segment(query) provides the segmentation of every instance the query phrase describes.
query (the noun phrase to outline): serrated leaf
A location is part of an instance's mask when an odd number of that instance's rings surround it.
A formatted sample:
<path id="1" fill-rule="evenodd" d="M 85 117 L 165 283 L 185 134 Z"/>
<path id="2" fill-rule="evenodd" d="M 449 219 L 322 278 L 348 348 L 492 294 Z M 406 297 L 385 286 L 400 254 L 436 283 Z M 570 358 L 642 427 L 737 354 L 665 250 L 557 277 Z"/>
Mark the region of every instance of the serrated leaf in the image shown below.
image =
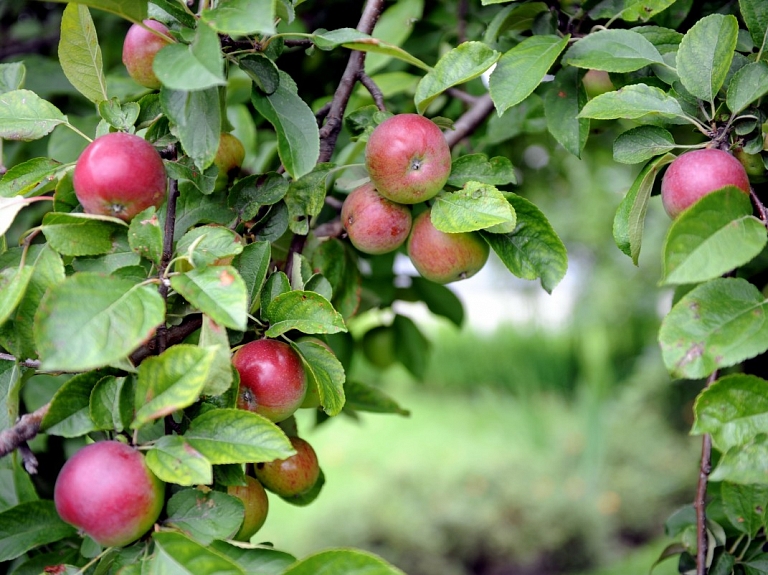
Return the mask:
<path id="1" fill-rule="evenodd" d="M 232 230 L 226 227 L 218 225 L 204 225 L 189 230 L 177 243 L 176 250 L 179 255 L 188 255 L 193 267 L 204 267 L 210 265 L 220 265 L 224 262 L 232 260 L 234 256 L 242 252 L 243 248 L 241 237 Z"/>
<path id="2" fill-rule="evenodd" d="M 236 257 L 233 264 L 239 272 L 245 283 L 249 303 L 248 307 L 249 311 L 253 311 L 259 302 L 259 295 L 262 287 L 266 279 L 271 259 L 271 244 L 265 241 L 250 243 L 244 247 L 243 252 Z"/>
<path id="3" fill-rule="evenodd" d="M 43 217 L 42 230 L 50 246 L 59 253 L 66 256 L 85 256 L 105 254 L 113 249 L 113 235 L 121 228 L 126 226 L 125 222 L 113 218 L 89 214 L 49 212 Z"/>
<path id="4" fill-rule="evenodd" d="M 285 552 L 266 547 L 248 548 L 233 545 L 224 541 L 215 541 L 208 547 L 228 557 L 239 565 L 250 575 L 281 575 L 286 568 L 297 560 L 294 557 Z"/>
<path id="5" fill-rule="evenodd" d="M 136 391 L 136 405 L 139 406 L 132 424 L 132 428 L 139 428 L 148 423 L 191 405 L 197 401 L 207 381 L 215 355 L 214 350 L 203 348 L 188 344 L 179 344 L 171 347 L 158 356 L 148 357 L 139 366 Z"/>
<path id="6" fill-rule="evenodd" d="M 331 163 L 319 163 L 309 173 L 291 182 L 284 199 L 288 210 L 290 230 L 297 234 L 306 235 L 309 231 L 310 219 L 318 215 L 323 207 L 326 194 L 326 178 L 333 167 Z"/>
<path id="7" fill-rule="evenodd" d="M 133 417 L 135 392 L 132 378 L 108 376 L 99 380 L 91 392 L 89 402 L 89 414 L 97 429 L 110 430 L 120 432 L 128 428 Z"/>
<path id="8" fill-rule="evenodd" d="M 97 429 L 97 426 L 90 414 L 90 399 L 93 389 L 109 373 L 94 371 L 76 375 L 64 383 L 53 396 L 49 410 L 41 422 L 41 429 L 49 434 L 65 437 L 76 437 Z"/>
<path id="9" fill-rule="evenodd" d="M 455 48 L 442 55 L 431 71 L 422 77 L 417 86 L 414 98 L 418 113 L 423 113 L 432 101 L 439 95 L 449 88 L 469 81 L 478 77 L 492 66 L 500 58 L 500 53 L 481 42 L 471 41 L 461 43 Z"/>
<path id="10" fill-rule="evenodd" d="M 641 163 L 668 152 L 675 148 L 674 138 L 668 130 L 657 126 L 646 125 L 633 128 L 619 135 L 614 142 L 613 149 L 613 157 L 615 161 L 627 164 Z"/>
<path id="11" fill-rule="evenodd" d="M 582 68 L 602 70 L 609 72 L 620 73 L 631 72 L 652 64 L 665 64 L 664 60 L 656 47 L 642 35 L 634 31 L 618 29 L 614 30 L 602 30 L 587 35 L 575 42 L 563 55 L 563 63 L 568 65 Z"/>
<path id="12" fill-rule="evenodd" d="M 676 58 L 678 74 L 682 83 L 691 94 L 700 99 L 711 102 L 724 83 L 733 58 L 738 36 L 738 22 L 734 15 L 711 14 L 696 22 L 686 33 L 681 42 Z"/>
<path id="13" fill-rule="evenodd" d="M 32 141 L 41 138 L 49 133 L 59 125 L 67 123 L 67 118 L 57 107 L 28 90 L 21 89 L 0 94 L 0 138 L 12 140 Z"/>
<path id="14" fill-rule="evenodd" d="M 733 76 L 729 82 L 726 100 L 729 109 L 736 115 L 763 96 L 768 92 L 768 64 L 763 61 L 759 62 L 752 62 L 739 69 Z"/>
<path id="15" fill-rule="evenodd" d="M 432 68 L 422 61 L 401 48 L 390 43 L 363 33 L 353 28 L 343 28 L 335 30 L 316 30 L 310 38 L 317 48 L 323 50 L 330 50 L 341 45 L 350 49 L 381 54 L 399 59 L 429 72 Z"/>
<path id="16" fill-rule="evenodd" d="M 436 199 L 431 212 L 431 221 L 438 230 L 448 233 L 456 233 L 467 232 L 490 228 L 500 224 L 514 228 L 516 221 L 515 211 L 502 193 L 495 186 L 473 182 L 469 182 L 460 190 L 440 194 Z"/>
<path id="17" fill-rule="evenodd" d="M 766 37 L 768 34 L 768 6 L 761 0 L 739 0 L 739 8 L 743 19 L 749 31 L 755 45 L 759 47 L 765 47 Z"/>
<path id="18" fill-rule="evenodd" d="M 122 105 L 117 97 L 102 100 L 98 102 L 99 115 L 111 126 L 118 130 L 127 131 L 133 131 L 134 125 L 140 114 L 140 107 L 138 103 L 134 102 L 126 102 Z"/>
<path id="19" fill-rule="evenodd" d="M 150 572 L 154 575 L 245 575 L 245 572 L 232 561 L 220 554 L 210 550 L 183 534 L 174 532 L 156 532 L 152 535 L 155 545 L 155 553 L 150 565 Z"/>
<path id="20" fill-rule="evenodd" d="M 16 558 L 34 548 L 52 543 L 75 534 L 75 528 L 67 524 L 60 519 L 55 508 L 54 502 L 49 500 L 41 500 L 22 503 L 0 513 L 0 561 L 8 561 Z"/>
<path id="21" fill-rule="evenodd" d="M 765 479 L 768 474 L 768 469 L 764 463 L 768 458 L 768 435 L 761 433 L 743 444 L 729 449 L 722 454 L 715 468 L 709 476 L 712 481 L 726 481 L 738 484 L 750 485 L 757 484 L 765 484 Z"/>
<path id="22" fill-rule="evenodd" d="M 4 235 L 12 225 L 17 215 L 21 210 L 32 202 L 26 199 L 22 196 L 15 196 L 10 198 L 4 198 L 0 197 L 0 236 Z"/>
<path id="23" fill-rule="evenodd" d="M 333 549 L 317 553 L 297 562 L 286 570 L 282 575 L 316 575 L 321 572 L 336 573 L 342 573 L 346 575 L 405 575 L 402 571 L 389 564 L 382 559 L 368 552 L 349 549 Z"/>
<path id="24" fill-rule="evenodd" d="M 693 284 L 718 277 L 750 261 L 760 253 L 768 241 L 765 225 L 753 215 L 750 197 L 741 190 L 731 186 L 704 196 L 674 220 L 668 231 L 663 247 L 663 275 L 660 281 L 661 285 Z"/>
<path id="25" fill-rule="evenodd" d="M 198 23 L 195 36 L 191 44 L 171 43 L 161 49 L 156 55 L 153 62 L 153 70 L 165 88 L 177 91 L 198 91 L 226 85 L 226 79 L 224 75 L 224 62 L 218 36 L 211 26 L 204 23 Z"/>
<path id="26" fill-rule="evenodd" d="M 110 12 L 136 23 L 141 21 L 147 18 L 147 0 L 78 0 L 77 3 Z M 56 2 L 68 2 L 68 0 L 52 0 Z"/>
<path id="27" fill-rule="evenodd" d="M 19 268 L 7 268 L 0 271 L 0 325 L 10 318 L 14 311 L 21 301 L 32 277 L 34 267 L 26 265 Z"/>
<path id="28" fill-rule="evenodd" d="M 4 63 L 0 64 L 0 94 L 19 89 L 24 85 L 26 74 L 26 68 L 23 62 L 12 62 L 10 63 Z"/>
<path id="29" fill-rule="evenodd" d="M 163 87 L 160 93 L 160 101 L 165 112 L 174 125 L 172 131 L 178 136 L 184 150 L 193 160 L 195 164 L 200 170 L 204 170 L 212 164 L 220 143 L 221 133 L 221 119 L 218 88 L 193 91 L 174 90 Z"/>
<path id="30" fill-rule="evenodd" d="M 195 418 L 183 438 L 213 464 L 251 463 L 272 461 L 276 459 L 285 459 L 296 453 L 287 437 L 279 427 L 267 419 L 255 413 L 239 409 L 212 409 Z"/>
<path id="31" fill-rule="evenodd" d="M 207 546 L 215 539 L 224 539 L 232 537 L 238 530 L 242 523 L 245 510 L 243 502 L 238 498 L 219 491 L 210 491 L 204 492 L 197 489 L 184 489 L 174 494 L 167 503 L 167 523 L 181 530 L 193 538 L 197 542 Z"/>
<path id="32" fill-rule="evenodd" d="M 675 3 L 676 0 L 626 0 L 624 3 L 625 6 L 621 13 L 622 20 L 629 22 L 640 20 L 645 21 L 649 20 Z"/>
<path id="33" fill-rule="evenodd" d="M 199 169 L 195 164 L 192 158 L 186 156 L 174 161 L 164 161 L 166 171 L 170 179 L 185 180 L 194 186 L 196 190 L 205 195 L 209 195 L 216 191 L 216 183 L 219 173 L 218 168 L 213 164 L 204 170 Z M 212 126 L 206 129 L 212 132 L 213 128 Z"/>
<path id="34" fill-rule="evenodd" d="M 375 413 L 391 413 L 406 416 L 410 415 L 409 411 L 401 407 L 394 399 L 379 388 L 353 380 L 350 380 L 345 383 L 345 388 L 346 400 L 345 407 L 357 411 L 361 411 Z"/>
<path id="35" fill-rule="evenodd" d="M 108 99 L 106 80 L 103 70 L 102 56 L 95 27 L 87 6 L 75 3 L 69 3 L 64 10 L 61 21 L 61 30 L 58 51 L 59 61 L 66 77 L 81 94 L 91 101 L 95 103 Z"/>
<path id="36" fill-rule="evenodd" d="M 397 2 L 386 8 L 378 19 L 372 33 L 373 37 L 395 46 L 402 46 L 412 33 L 415 23 L 422 20 L 424 8 L 424 0 L 410 0 L 406 2 Z M 370 76 L 387 65 L 391 58 L 384 54 L 370 53 L 365 60 L 365 72 Z"/>
<path id="37" fill-rule="evenodd" d="M 694 379 L 705 377 L 717 369 L 737 364 L 768 349 L 768 323 L 766 317 L 768 306 L 763 296 L 755 286 L 741 278 L 719 278 L 698 286 L 689 292 L 678 301 L 662 322 L 659 335 L 664 363 L 674 377 Z"/>
<path id="38" fill-rule="evenodd" d="M 237 330 L 244 331 L 247 323 L 247 296 L 245 283 L 235 268 L 231 266 L 214 266 L 201 269 L 194 269 L 186 273 L 171 276 L 171 286 L 188 301 L 219 324 Z"/>
<path id="39" fill-rule="evenodd" d="M 451 172 L 447 184 L 456 187 L 462 187 L 470 181 L 478 182 L 491 185 L 504 185 L 517 183 L 513 165 L 507 157 L 497 156 L 489 159 L 487 155 L 482 153 L 461 155 L 452 162 Z"/>
<path id="40" fill-rule="evenodd" d="M 76 273 L 51 288 L 41 302 L 35 318 L 34 332 L 41 359 L 41 368 L 48 371 L 81 371 L 101 367 L 128 356 L 139 345 L 154 334 L 156 327 L 164 321 L 165 309 L 164 301 L 154 287 L 137 285 L 130 281 L 93 273 Z"/>
<path id="41" fill-rule="evenodd" d="M 317 385 L 321 404 L 328 415 L 334 416 L 340 413 L 345 403 L 345 382 L 346 376 L 343 367 L 334 354 L 321 344 L 308 340 L 297 342 L 295 345 L 298 349 L 303 359 L 311 380 Z"/>
<path id="42" fill-rule="evenodd" d="M 275 0 L 229 0 L 220 3 L 213 9 L 204 10 L 202 14 L 202 20 L 207 23 L 219 33 L 234 35 L 270 35 L 275 33 Z"/>
<path id="43" fill-rule="evenodd" d="M 534 204 L 519 196 L 509 193 L 506 197 L 516 212 L 517 222 L 515 229 L 509 233 L 491 233 L 481 230 L 481 234 L 508 269 L 518 277 L 531 280 L 540 279 L 542 286 L 549 294 L 564 276 L 567 268 L 567 253 L 564 245 L 544 215 Z"/>
<path id="44" fill-rule="evenodd" d="M 262 54 L 257 53 L 246 55 L 238 60 L 238 65 L 262 92 L 269 95 L 274 93 L 278 88 L 280 81 L 279 70 L 274 62 L 269 58 Z"/>
<path id="45" fill-rule="evenodd" d="M 61 163 L 49 158 L 34 158 L 11 167 L 0 181 L 0 197 L 9 198 L 19 195 L 25 196 L 42 194 L 53 185 L 54 176 L 62 167 Z"/>
<path id="46" fill-rule="evenodd" d="M 229 390 L 233 382 L 233 378 L 229 339 L 225 328 L 216 324 L 207 315 L 203 315 L 203 320 L 198 345 L 203 348 L 209 350 L 213 353 L 213 360 L 208 377 L 201 392 L 202 395 L 218 396 Z"/>
<path id="47" fill-rule="evenodd" d="M 134 252 L 158 265 L 162 259 L 163 245 L 163 236 L 164 232 L 155 207 L 151 207 L 136 215 L 129 224 L 128 236 L 129 246 Z"/>
<path id="48" fill-rule="evenodd" d="M 661 89 L 643 84 L 632 84 L 615 91 L 604 93 L 587 102 L 579 114 L 579 117 L 595 119 L 634 119 L 642 122 L 655 123 L 684 123 L 690 121 L 686 115 L 677 99 L 665 93 Z"/>
<path id="49" fill-rule="evenodd" d="M 150 470 L 162 481 L 179 485 L 192 486 L 201 484 L 208 485 L 213 482 L 213 469 L 211 463 L 180 436 L 174 435 L 165 435 L 159 439 L 146 454 L 145 461 Z"/>
<path id="50" fill-rule="evenodd" d="M 295 180 L 312 171 L 319 157 L 319 131 L 314 114 L 307 104 L 299 97 L 296 85 L 292 78 L 281 71 L 279 86 L 273 94 L 265 95 L 254 89 L 251 94 L 251 101 L 256 109 L 274 128 L 277 135 L 279 156 L 287 172 Z"/>
<path id="51" fill-rule="evenodd" d="M 334 309 L 330 302 L 318 293 L 307 291 L 293 290 L 276 296 L 262 312 L 263 317 L 270 323 L 270 328 L 264 333 L 268 337 L 276 337 L 294 328 L 307 334 L 332 333 L 347 331 L 344 321 L 340 313 Z"/>
<path id="52" fill-rule="evenodd" d="M 579 71 L 573 67 L 563 67 L 555 75 L 554 81 L 544 97 L 544 110 L 548 130 L 565 149 L 577 157 L 581 157 L 581 153 L 586 143 L 589 133 L 590 123 L 588 119 L 578 117 L 579 112 L 587 100 L 587 94 L 579 79 Z"/>
<path id="53" fill-rule="evenodd" d="M 201 222 L 228 225 L 235 221 L 237 217 L 233 211 L 226 207 L 226 193 L 215 193 L 208 195 L 204 195 L 191 184 L 182 181 L 179 185 L 180 196 L 177 205 L 177 215 L 174 238 L 178 239 L 191 227 Z"/>
<path id="54" fill-rule="evenodd" d="M 519 44 L 504 54 L 498 61 L 495 69 L 490 76 L 489 84 L 491 96 L 499 116 L 507 109 L 521 102 L 533 92 L 567 45 L 570 36 L 560 37 L 552 35 L 537 35 L 525 39 Z"/>
<path id="55" fill-rule="evenodd" d="M 247 176 L 237 181 L 230 189 L 227 201 L 228 205 L 239 214 L 240 218 L 245 221 L 251 220 L 256 217 L 261 207 L 274 204 L 283 199 L 288 191 L 290 183 L 287 179 L 275 172 L 270 172 L 265 174 L 255 174 Z"/>
<path id="56" fill-rule="evenodd" d="M 731 524 L 739 531 L 753 537 L 762 526 L 765 510 L 768 505 L 768 485 L 753 485 L 745 486 L 724 482 L 721 486 L 720 492 L 723 504 L 723 509 Z"/>
<path id="57" fill-rule="evenodd" d="M 637 265 L 642 243 L 643 230 L 648 204 L 655 179 L 662 167 L 670 163 L 675 159 L 674 155 L 668 153 L 663 156 L 654 160 L 646 165 L 638 175 L 622 201 L 614 217 L 613 228 L 614 241 L 621 251 L 632 258 L 634 264 Z"/>

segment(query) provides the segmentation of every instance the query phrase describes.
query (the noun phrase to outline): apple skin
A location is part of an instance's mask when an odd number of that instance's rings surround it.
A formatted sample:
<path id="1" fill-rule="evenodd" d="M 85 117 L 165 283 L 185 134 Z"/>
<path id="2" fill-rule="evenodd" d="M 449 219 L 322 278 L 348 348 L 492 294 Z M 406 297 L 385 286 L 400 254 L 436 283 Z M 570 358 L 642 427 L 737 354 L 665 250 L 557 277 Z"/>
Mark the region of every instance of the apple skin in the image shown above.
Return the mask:
<path id="1" fill-rule="evenodd" d="M 382 370 L 386 369 L 398 361 L 397 355 L 395 349 L 395 334 L 394 329 L 390 326 L 379 325 L 365 332 L 362 339 L 362 348 L 365 356 L 371 364 Z"/>
<path id="2" fill-rule="evenodd" d="M 711 148 L 704 148 L 682 153 L 668 166 L 662 180 L 661 189 L 662 204 L 669 215 L 673 219 L 703 196 L 729 185 L 735 186 L 748 194 L 750 190 L 749 178 L 743 166 L 734 156 L 722 150 Z"/>
<path id="3" fill-rule="evenodd" d="M 406 241 L 412 225 L 412 218 L 410 208 L 405 205 L 394 202 L 383 197 L 377 192 L 373 183 L 369 182 L 353 190 L 344 200 L 341 212 L 341 222 L 352 244 L 361 252 L 374 255 L 387 253 L 396 250 Z"/>
<path id="4" fill-rule="evenodd" d="M 116 217 L 129 222 L 135 215 L 152 206 L 159 207 L 165 199 L 167 182 L 166 173 L 162 159 L 156 149 L 148 142 L 139 136 L 120 132 L 105 134 L 88 145 L 78 159 L 73 174 L 73 184 L 76 195 L 86 213 Z"/>
<path id="5" fill-rule="evenodd" d="M 159 516 L 164 504 L 164 484 L 146 466 L 143 455 L 135 449 L 118 441 L 101 441 L 82 448 L 64 464 L 57 478 L 54 489 L 54 500 L 57 511 L 62 520 L 78 528 L 104 547 L 121 547 L 135 541 L 151 528 Z"/>
<path id="6" fill-rule="evenodd" d="M 170 43 L 137 24 L 133 24 L 129 29 L 124 40 L 122 55 L 122 60 L 130 76 L 139 84 L 145 87 L 155 89 L 160 88 L 161 84 L 152 68 L 155 56 L 159 50 Z M 165 25 L 157 21 L 148 19 L 143 21 L 144 25 L 168 36 L 170 31 Z"/>
<path id="7" fill-rule="evenodd" d="M 599 95 L 615 90 L 615 87 L 610 77 L 609 73 L 601 70 L 589 69 L 581 79 L 588 97 L 591 99 Z"/>
<path id="8" fill-rule="evenodd" d="M 409 256 L 414 266 L 423 278 L 442 284 L 469 278 L 477 273 L 485 264 L 489 256 L 490 249 L 487 243 L 476 233 L 446 233 L 436 229 L 431 221 L 431 209 L 420 213 L 414 221 L 407 247 Z"/>
<path id="9" fill-rule="evenodd" d="M 760 183 L 766 181 L 768 178 L 766 172 L 766 168 L 760 153 L 752 154 L 746 152 L 742 147 L 739 147 L 734 150 L 734 156 L 743 166 L 751 182 Z"/>
<path id="10" fill-rule="evenodd" d="M 229 174 L 232 170 L 239 169 L 242 165 L 245 158 L 245 150 L 243 144 L 239 139 L 230 133 L 223 132 L 220 137 L 220 142 L 214 159 L 214 163 L 219 169 L 215 185 L 215 190 L 219 191 L 225 188 L 229 180 Z"/>
<path id="11" fill-rule="evenodd" d="M 247 343 L 238 349 L 233 356 L 232 361 L 240 376 L 240 386 L 237 402 L 238 407 L 257 413 L 275 422 L 283 421 L 292 415 L 303 403 L 307 389 L 307 377 L 300 355 L 284 342 L 272 339 L 262 339 Z"/>
<path id="12" fill-rule="evenodd" d="M 377 126 L 370 135 L 365 149 L 365 164 L 372 182 L 379 193 L 386 198 L 397 203 L 412 204 L 425 201 L 435 196 L 444 186 L 450 174 L 451 168 L 451 156 L 450 149 L 443 134 L 434 122 L 417 114 L 400 114 L 389 118 Z"/>
<path id="13" fill-rule="evenodd" d="M 319 465 L 316 453 L 310 444 L 301 438 L 292 435 L 289 440 L 298 453 L 286 459 L 267 462 L 261 462 L 254 465 L 254 473 L 266 489 L 282 497 L 290 497 L 302 494 L 311 489 L 317 481 L 320 473 Z"/>
<path id="14" fill-rule="evenodd" d="M 237 497 L 243 502 L 245 509 L 245 513 L 243 522 L 239 530 L 233 537 L 236 541 L 247 542 L 264 524 L 268 515 L 269 503 L 265 489 L 258 480 L 249 476 L 245 476 L 246 486 L 227 486 L 227 494 Z"/>

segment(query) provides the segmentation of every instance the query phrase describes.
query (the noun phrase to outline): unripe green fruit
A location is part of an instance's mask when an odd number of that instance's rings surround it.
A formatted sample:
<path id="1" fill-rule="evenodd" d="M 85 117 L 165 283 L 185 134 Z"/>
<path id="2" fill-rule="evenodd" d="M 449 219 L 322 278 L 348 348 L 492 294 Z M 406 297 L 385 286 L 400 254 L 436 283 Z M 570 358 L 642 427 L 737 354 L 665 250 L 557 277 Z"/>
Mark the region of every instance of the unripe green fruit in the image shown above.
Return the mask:
<path id="1" fill-rule="evenodd" d="M 397 362 L 397 356 L 395 350 L 395 337 L 394 328 L 387 326 L 378 326 L 369 330 L 363 335 L 362 342 L 362 348 L 365 356 L 372 364 L 380 369 L 385 369 Z"/>
<path id="2" fill-rule="evenodd" d="M 590 99 L 608 92 L 616 90 L 611 80 L 609 73 L 601 70 L 590 69 L 585 74 L 582 79 L 585 90 Z"/>
<path id="3" fill-rule="evenodd" d="M 214 159 L 214 163 L 219 169 L 215 185 L 215 190 L 220 190 L 225 187 L 229 180 L 229 173 L 241 167 L 245 158 L 245 150 L 241 141 L 236 137 L 230 133 L 223 132 L 220 137 L 220 142 Z"/>
<path id="4" fill-rule="evenodd" d="M 265 488 L 282 497 L 290 497 L 303 494 L 311 489 L 318 480 L 320 473 L 319 463 L 315 452 L 311 445 L 300 437 L 291 436 L 290 441 L 297 453 L 288 459 L 257 463 L 254 467 L 254 473 Z"/>
<path id="5" fill-rule="evenodd" d="M 734 156 L 743 166 L 751 182 L 761 182 L 766 181 L 766 168 L 761 154 L 750 154 L 745 152 L 743 148 L 736 148 L 734 151 Z"/>
<path id="6" fill-rule="evenodd" d="M 269 504 L 267 495 L 265 489 L 258 480 L 249 476 L 245 476 L 246 486 L 227 486 L 227 494 L 237 497 L 243 502 L 245 509 L 244 519 L 239 531 L 233 536 L 233 540 L 247 542 L 262 527 L 266 520 L 268 514 Z"/>

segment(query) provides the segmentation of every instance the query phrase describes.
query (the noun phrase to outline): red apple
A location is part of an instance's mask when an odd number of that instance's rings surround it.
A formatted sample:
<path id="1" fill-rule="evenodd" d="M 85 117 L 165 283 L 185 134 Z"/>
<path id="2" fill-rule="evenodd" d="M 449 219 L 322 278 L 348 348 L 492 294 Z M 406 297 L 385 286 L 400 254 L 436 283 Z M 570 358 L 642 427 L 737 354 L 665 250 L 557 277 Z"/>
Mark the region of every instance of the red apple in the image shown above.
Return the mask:
<path id="1" fill-rule="evenodd" d="M 220 142 L 214 160 L 214 164 L 218 167 L 219 171 L 216 181 L 215 188 L 217 190 L 223 189 L 229 181 L 229 173 L 241 167 L 245 158 L 245 150 L 241 141 L 232 134 L 224 132 L 220 137 Z"/>
<path id="2" fill-rule="evenodd" d="M 311 445 L 301 438 L 293 436 L 289 440 L 298 453 L 286 459 L 257 463 L 254 467 L 254 473 L 265 488 L 282 497 L 290 497 L 303 494 L 311 489 L 317 481 L 320 473 L 319 463 L 315 452 Z"/>
<path id="3" fill-rule="evenodd" d="M 158 152 L 149 142 L 138 136 L 126 133 L 118 132 L 107 134 L 98 138 L 88 145 L 78 159 L 73 173 L 73 185 L 78 199 L 87 213 L 111 216 L 129 221 L 137 214 L 151 206 L 160 207 L 166 196 L 166 174 L 163 162 Z"/>
<path id="4" fill-rule="evenodd" d="M 385 198 L 378 193 L 373 184 L 369 182 L 353 190 L 344 201 L 341 212 L 341 222 L 352 244 L 359 250 L 368 254 L 381 254 L 393 251 L 400 247 L 406 240 L 411 229 L 412 219 L 410 208 L 405 205 L 396 203 Z"/>
<path id="5" fill-rule="evenodd" d="M 735 186 L 749 194 L 750 189 L 749 178 L 742 164 L 729 153 L 719 149 L 705 148 L 686 152 L 677 157 L 668 167 L 662 179 L 661 190 L 662 203 L 669 216 L 674 218 L 703 196 L 729 185 Z"/>
<path id="6" fill-rule="evenodd" d="M 58 513 L 64 521 L 76 527 L 104 547 L 124 546 L 136 540 L 152 527 L 161 512 L 164 501 L 164 484 L 148 469 L 140 452 L 129 446 L 117 441 L 101 441 L 82 448 L 64 464 L 57 478 L 54 489 L 54 501 Z"/>
<path id="7" fill-rule="evenodd" d="M 401 114 L 389 118 L 376 127 L 370 135 L 365 149 L 365 162 L 369 175 L 377 190 L 384 197 L 397 203 L 410 204 L 422 202 L 435 196 L 444 186 L 450 174 L 451 168 L 451 158 L 450 149 L 441 131 L 435 123 L 417 114 Z"/>
<path id="8" fill-rule="evenodd" d="M 156 89 L 162 86 L 152 68 L 155 56 L 159 50 L 168 45 L 169 42 L 138 24 L 133 24 L 126 35 L 123 46 L 122 60 L 130 76 L 139 84 L 145 87 Z M 168 36 L 169 32 L 168 28 L 160 22 L 152 20 L 143 20 L 144 26 L 151 28 Z"/>
<path id="9" fill-rule="evenodd" d="M 265 523 L 269 507 L 268 497 L 264 488 L 258 480 L 249 476 L 245 476 L 246 486 L 228 486 L 227 490 L 228 494 L 237 497 L 243 502 L 245 509 L 245 513 L 243 522 L 239 530 L 233 537 L 236 541 L 240 541 L 247 542 Z"/>
<path id="10" fill-rule="evenodd" d="M 247 343 L 237 350 L 232 359 L 233 364 L 240 376 L 240 388 L 238 394 L 238 407 L 257 413 L 275 422 L 279 422 L 288 418 L 302 405 L 307 389 L 307 378 L 301 358 L 287 343 L 273 339 L 262 339 Z"/>
<path id="11" fill-rule="evenodd" d="M 414 266 L 423 278 L 438 283 L 443 284 L 471 277 L 483 267 L 488 259 L 490 250 L 488 244 L 476 233 L 446 233 L 436 229 L 431 221 L 431 210 L 426 210 L 415 219 L 408 242 L 408 254 Z"/>

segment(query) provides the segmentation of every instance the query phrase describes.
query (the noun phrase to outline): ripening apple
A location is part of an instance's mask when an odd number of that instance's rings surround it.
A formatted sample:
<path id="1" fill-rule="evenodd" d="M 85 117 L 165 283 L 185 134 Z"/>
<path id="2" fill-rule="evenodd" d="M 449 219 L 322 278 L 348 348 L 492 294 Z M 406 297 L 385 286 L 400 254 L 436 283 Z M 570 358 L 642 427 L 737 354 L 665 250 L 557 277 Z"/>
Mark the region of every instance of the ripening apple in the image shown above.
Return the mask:
<path id="1" fill-rule="evenodd" d="M 702 197 L 714 191 L 729 185 L 735 186 L 748 194 L 750 190 L 749 178 L 742 164 L 728 152 L 713 148 L 704 148 L 682 153 L 668 167 L 661 182 L 661 194 L 663 206 L 671 218 L 674 218 Z"/>
<path id="2" fill-rule="evenodd" d="M 136 540 L 149 530 L 158 518 L 164 504 L 164 485 L 146 466 L 143 455 L 135 449 L 119 441 L 100 441 L 82 448 L 64 464 L 57 478 L 54 489 L 54 500 L 57 512 L 64 521 L 74 526 L 105 547 L 124 546 Z"/>
<path id="3" fill-rule="evenodd" d="M 406 240 L 410 231 L 412 222 L 411 210 L 408 206 L 394 202 L 385 198 L 377 192 L 372 182 L 368 182 L 352 191 L 344 200 L 341 212 L 341 222 L 352 244 L 359 250 L 368 254 L 384 254 L 395 250 L 401 246 Z"/>
<path id="4" fill-rule="evenodd" d="M 243 502 L 245 510 L 244 519 L 239 531 L 233 536 L 233 540 L 247 542 L 264 524 L 267 517 L 269 506 L 268 498 L 265 490 L 261 483 L 256 479 L 249 476 L 245 476 L 246 486 L 227 486 L 227 494 L 237 497 Z"/>
<path id="5" fill-rule="evenodd" d="M 303 494 L 311 489 L 319 479 L 320 469 L 316 453 L 310 444 L 303 439 L 291 435 L 290 441 L 297 453 L 286 459 L 267 462 L 260 462 L 254 465 L 254 473 L 265 488 L 282 497 L 290 497 Z"/>
<path id="6" fill-rule="evenodd" d="M 418 114 L 400 114 L 389 118 L 377 126 L 370 135 L 365 150 L 365 164 L 372 182 L 380 194 L 391 201 L 404 204 L 413 204 L 425 201 L 435 196 L 444 186 L 451 172 L 451 155 L 449 147 L 442 132 L 434 122 Z"/>
<path id="7" fill-rule="evenodd" d="M 408 254 L 414 266 L 423 278 L 437 283 L 444 284 L 468 278 L 476 274 L 485 264 L 489 256 L 490 248 L 480 235 L 474 232 L 454 233 L 444 233 L 433 226 L 431 219 L 431 210 L 427 210 L 418 215 L 414 221 L 407 247 Z"/>
<path id="8" fill-rule="evenodd" d="M 245 158 L 245 149 L 241 141 L 231 133 L 224 132 L 221 133 L 219 145 L 214 159 L 214 163 L 218 168 L 219 172 L 216 180 L 215 187 L 217 191 L 223 189 L 229 181 L 229 175 L 231 171 L 239 169 L 242 165 Z"/>
<path id="9" fill-rule="evenodd" d="M 157 21 L 148 19 L 143 21 L 144 26 L 134 23 L 129 29 L 124 40 L 122 56 L 122 60 L 130 76 L 139 84 L 145 87 L 155 89 L 162 85 L 153 71 L 153 62 L 158 51 L 169 44 L 168 41 L 149 31 L 145 27 L 151 28 L 168 36 L 170 31 L 165 25 Z"/>
<path id="10" fill-rule="evenodd" d="M 734 150 L 734 157 L 741 163 L 745 170 L 750 181 L 757 183 L 763 182 L 767 180 L 766 167 L 762 155 L 759 153 L 748 153 L 741 147 L 739 147 Z"/>
<path id="11" fill-rule="evenodd" d="M 386 369 L 398 361 L 395 344 L 396 340 L 394 328 L 390 326 L 379 325 L 374 327 L 366 332 L 363 336 L 361 344 L 365 356 L 372 364 L 380 369 Z"/>
<path id="12" fill-rule="evenodd" d="M 166 198 L 166 173 L 162 159 L 156 149 L 147 141 L 136 135 L 120 132 L 106 134 L 96 139 L 88 145 L 77 160 L 73 175 L 73 184 L 76 195 L 86 213 L 116 217 L 129 222 L 135 215 L 152 206 L 159 207 Z"/>
<path id="13" fill-rule="evenodd" d="M 240 376 L 240 386 L 237 403 L 238 407 L 257 413 L 275 422 L 283 421 L 292 415 L 301 405 L 304 400 L 307 389 L 307 376 L 300 356 L 289 344 L 273 339 L 261 339 L 247 343 L 238 349 L 233 356 L 232 362 Z"/>
<path id="14" fill-rule="evenodd" d="M 589 69 L 581 79 L 587 95 L 590 99 L 602 94 L 615 90 L 615 87 L 610 77 L 609 73 L 601 70 Z"/>

